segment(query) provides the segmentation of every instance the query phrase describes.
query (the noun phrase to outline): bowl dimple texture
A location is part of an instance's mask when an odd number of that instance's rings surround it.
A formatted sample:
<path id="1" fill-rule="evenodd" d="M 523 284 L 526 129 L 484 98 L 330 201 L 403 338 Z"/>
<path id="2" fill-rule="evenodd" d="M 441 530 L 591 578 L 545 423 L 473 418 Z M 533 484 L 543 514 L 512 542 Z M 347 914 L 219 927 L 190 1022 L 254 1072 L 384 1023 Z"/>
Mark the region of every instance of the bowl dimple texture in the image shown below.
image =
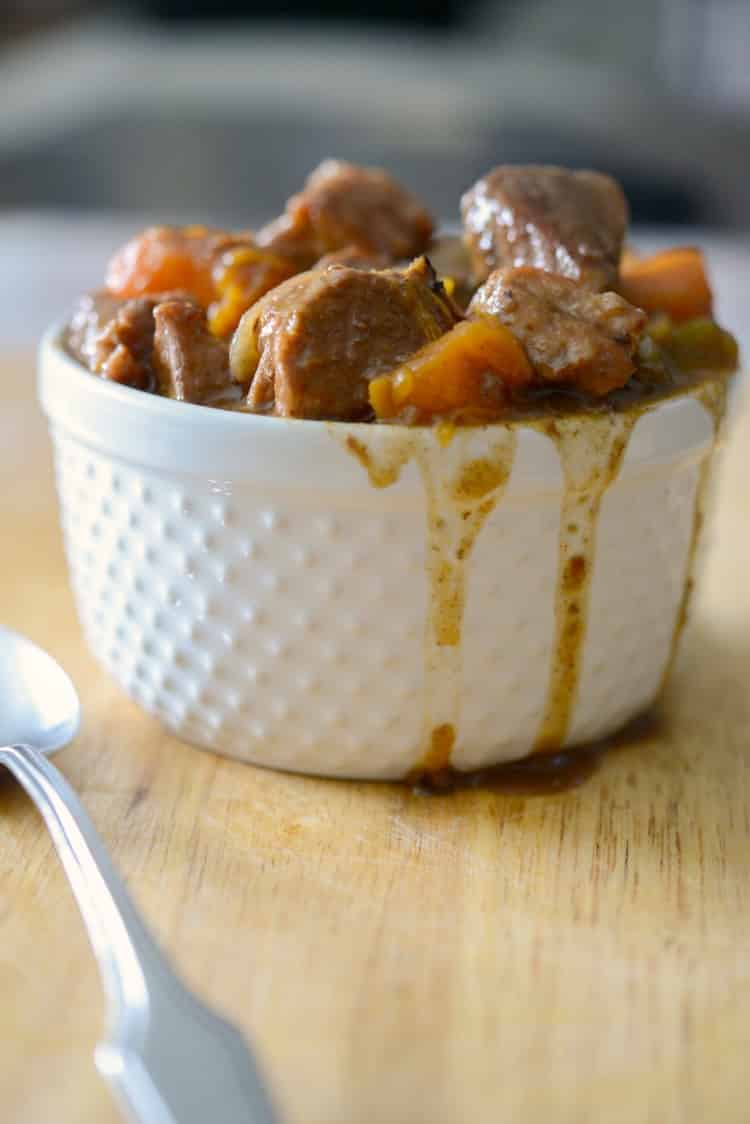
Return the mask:
<path id="1" fill-rule="evenodd" d="M 553 503 L 521 509 L 497 506 L 478 537 L 468 571 L 463 652 L 463 697 L 455 760 L 461 768 L 475 768 L 486 763 L 489 745 L 505 760 L 523 756 L 531 749 L 546 695 L 546 674 L 551 658 L 559 514 L 557 506 Z"/>
<path id="2" fill-rule="evenodd" d="M 86 636 L 94 653 L 132 698 L 183 738 L 242 759 L 286 769 L 346 776 L 401 777 L 413 766 L 425 746 L 424 647 L 427 602 L 424 510 L 338 500 L 333 511 L 329 495 L 145 469 L 93 450 L 54 427 L 58 489 L 73 587 Z M 544 708 L 552 654 L 560 499 L 553 491 L 497 507 L 484 525 L 469 561 L 461 659 L 460 709 L 454 763 L 461 768 L 478 767 L 526 755 L 533 744 Z M 659 686 L 684 581 L 698 468 L 689 461 L 612 485 L 602 505 L 580 690 L 569 736 L 570 743 L 601 736 L 651 701 Z"/>
<path id="3" fill-rule="evenodd" d="M 74 590 L 87 639 L 96 655 L 139 704 L 158 716 L 179 735 L 226 753 L 284 768 L 350 774 L 365 772 L 369 755 L 374 775 L 400 775 L 416 755 L 422 732 L 421 669 L 425 592 L 402 601 L 402 591 L 423 574 L 423 536 L 412 534 L 412 550 L 405 550 L 399 523 L 373 514 L 332 516 L 262 499 L 251 489 L 241 489 L 217 502 L 210 487 L 172 483 L 126 464 L 111 468 L 106 459 L 58 434 L 57 473 L 64 531 Z M 379 556 L 400 560 L 386 575 L 362 567 L 376 543 Z M 416 683 L 403 678 L 405 664 L 420 668 Z M 400 606 L 397 614 L 382 615 L 383 601 Z"/>
<path id="4" fill-rule="evenodd" d="M 569 734 L 569 742 L 590 740 L 602 736 L 611 726 L 610 715 L 613 709 L 627 719 L 653 701 L 671 650 L 674 621 L 682 598 L 688 554 L 693 531 L 694 500 L 699 468 L 691 463 L 666 477 L 651 479 L 647 503 L 630 482 L 616 483 L 604 497 L 598 529 L 596 555 L 589 607 L 589 621 L 579 693 L 587 705 L 578 707 Z"/>

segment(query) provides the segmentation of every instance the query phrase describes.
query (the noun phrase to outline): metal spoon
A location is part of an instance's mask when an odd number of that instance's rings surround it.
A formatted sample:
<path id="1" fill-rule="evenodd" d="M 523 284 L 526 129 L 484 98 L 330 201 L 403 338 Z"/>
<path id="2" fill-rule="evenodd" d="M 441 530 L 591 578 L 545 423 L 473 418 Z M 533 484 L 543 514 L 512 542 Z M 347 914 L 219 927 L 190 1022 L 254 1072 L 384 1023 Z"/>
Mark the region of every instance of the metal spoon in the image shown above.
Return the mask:
<path id="1" fill-rule="evenodd" d="M 51 657 L 19 635 L 0 626 L 0 763 L 14 774 L 43 816 L 79 905 L 100 970 L 110 1006 L 108 1033 L 95 1051 L 96 1066 L 111 1085 L 124 1112 L 140 1124 L 274 1124 L 276 1119 L 249 1051 L 239 1031 L 196 999 L 176 976 L 141 919 L 78 798 L 60 772 L 43 756 L 67 744 L 79 730 L 80 706 L 73 683 Z"/>

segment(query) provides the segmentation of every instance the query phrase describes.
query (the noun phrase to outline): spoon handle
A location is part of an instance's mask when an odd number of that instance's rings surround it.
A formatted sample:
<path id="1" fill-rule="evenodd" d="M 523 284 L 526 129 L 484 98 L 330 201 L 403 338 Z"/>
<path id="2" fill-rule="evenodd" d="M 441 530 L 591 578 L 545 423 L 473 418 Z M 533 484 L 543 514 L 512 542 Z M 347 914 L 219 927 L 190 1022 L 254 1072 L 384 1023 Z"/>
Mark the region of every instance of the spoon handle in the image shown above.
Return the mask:
<path id="1" fill-rule="evenodd" d="M 106 1038 L 98 1045 L 95 1056 L 99 1070 L 110 1083 L 127 1115 L 138 1124 L 243 1124 L 275 1124 L 276 1119 L 249 1050 L 239 1031 L 200 1002 L 176 976 L 139 914 L 78 797 L 60 772 L 38 751 L 26 745 L 0 746 L 0 762 L 14 774 L 44 818 L 80 909 L 99 967 L 109 1003 L 109 1023 Z"/>

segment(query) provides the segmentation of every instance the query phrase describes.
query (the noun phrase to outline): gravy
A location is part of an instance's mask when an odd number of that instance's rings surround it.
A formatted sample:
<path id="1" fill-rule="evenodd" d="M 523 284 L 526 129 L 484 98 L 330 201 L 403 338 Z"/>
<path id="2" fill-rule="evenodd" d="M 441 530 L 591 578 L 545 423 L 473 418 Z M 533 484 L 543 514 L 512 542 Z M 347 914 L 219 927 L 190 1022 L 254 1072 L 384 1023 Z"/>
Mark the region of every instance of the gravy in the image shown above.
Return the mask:
<path id="1" fill-rule="evenodd" d="M 402 428 L 381 454 L 350 434 L 344 441 L 345 448 L 364 467 L 374 488 L 386 488 L 396 483 L 406 465 L 415 460 L 422 476 L 426 502 L 426 565 L 428 593 L 424 646 L 425 685 L 422 747 L 410 774 L 411 780 L 458 776 L 451 767 L 460 717 L 462 682 L 461 646 L 468 565 L 475 544 L 489 515 L 500 504 L 514 464 L 518 423 L 544 433 L 556 446 L 563 473 L 555 602 L 555 633 L 544 712 L 532 751 L 541 761 L 536 771 L 525 764 L 519 784 L 534 778 L 591 772 L 593 758 L 562 753 L 576 703 L 586 637 L 589 596 L 596 555 L 596 536 L 602 499 L 620 471 L 635 424 L 643 414 L 665 400 L 654 398 L 629 402 L 617 410 L 551 412 L 549 417 L 525 416 L 510 424 L 496 424 L 497 435 L 489 455 L 468 460 L 456 470 L 446 452 L 453 435 L 450 430 L 436 443 L 417 429 Z M 702 465 L 696 500 L 683 599 L 677 615 L 663 682 L 668 678 L 688 611 L 694 555 L 700 532 L 711 456 Z M 727 377 L 713 376 L 679 390 L 697 399 L 712 417 L 715 437 L 725 412 Z"/>

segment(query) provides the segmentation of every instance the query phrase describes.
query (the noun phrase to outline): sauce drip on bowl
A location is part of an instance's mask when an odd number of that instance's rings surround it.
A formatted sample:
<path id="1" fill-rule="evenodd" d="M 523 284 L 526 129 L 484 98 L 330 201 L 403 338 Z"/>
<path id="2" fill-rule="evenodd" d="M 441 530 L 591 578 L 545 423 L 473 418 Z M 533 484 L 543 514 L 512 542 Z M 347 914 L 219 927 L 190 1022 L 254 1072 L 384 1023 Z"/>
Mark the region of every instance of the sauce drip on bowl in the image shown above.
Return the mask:
<path id="1" fill-rule="evenodd" d="M 438 773 L 450 766 L 460 714 L 462 669 L 461 648 L 468 562 L 481 528 L 501 498 L 511 473 L 516 447 L 516 430 L 510 427 L 496 425 L 491 450 L 483 457 L 469 458 L 456 469 L 448 451 L 450 440 L 435 442 L 415 430 L 389 431 L 389 449 L 380 452 L 349 435 L 344 446 L 366 469 L 373 487 L 384 488 L 396 483 L 404 466 L 414 459 L 420 469 L 426 498 L 426 569 L 428 581 L 428 604 L 425 623 L 424 656 L 425 682 L 422 746 L 412 774 Z"/>
<path id="2" fill-rule="evenodd" d="M 565 793 L 582 785 L 595 775 L 607 756 L 614 752 L 645 747 L 658 737 L 668 736 L 669 728 L 664 715 L 657 707 L 636 717 L 615 733 L 594 743 L 546 754 L 533 754 L 523 759 L 470 771 L 463 771 L 450 768 L 442 771 L 421 774 L 414 786 L 415 794 L 427 796 L 447 796 L 467 790 L 492 792 L 503 795 L 550 796 Z"/>
<path id="3" fill-rule="evenodd" d="M 660 693 L 665 689 L 671 675 L 678 653 L 680 641 L 688 620 L 694 585 L 694 573 L 697 551 L 705 518 L 706 506 L 714 463 L 713 456 L 707 455 L 701 464 L 696 488 L 692 530 L 687 559 L 683 591 L 672 634 L 669 653 L 665 664 L 661 682 Z M 712 421 L 714 434 L 714 446 L 719 442 L 726 413 L 728 386 L 728 379 L 724 377 L 712 377 L 696 384 L 689 392 L 705 409 Z"/>
<path id="4" fill-rule="evenodd" d="M 555 754 L 560 757 L 575 709 L 585 648 L 590 590 L 595 567 L 597 530 L 603 497 L 618 476 L 634 427 L 641 416 L 664 401 L 668 395 L 623 402 L 618 410 L 567 410 L 541 418 L 528 415 L 490 427 L 494 438 L 490 451 L 482 457 L 468 457 L 459 465 L 449 451 L 457 429 L 436 441 L 434 431 L 389 427 L 388 442 L 367 442 L 348 435 L 344 447 L 365 467 L 373 487 L 384 488 L 396 484 L 405 465 L 416 462 L 424 485 L 426 517 L 425 557 L 428 588 L 424 650 L 425 686 L 423 731 L 420 749 L 409 779 L 452 776 L 461 709 L 462 677 L 461 646 L 469 559 L 484 524 L 501 501 L 512 472 L 519 424 L 540 431 L 556 445 L 563 476 L 555 599 L 554 637 L 545 706 L 532 751 L 535 755 Z M 695 550 L 700 532 L 711 460 L 709 453 L 701 464 L 686 572 L 685 591 L 676 619 L 662 683 L 668 678 L 687 614 Z M 711 374 L 679 388 L 682 395 L 696 398 L 711 416 L 716 439 L 726 409 L 727 377 Z"/>
<path id="5" fill-rule="evenodd" d="M 442 769 L 450 765 L 460 714 L 462 688 L 462 658 L 461 647 L 469 560 L 482 527 L 501 499 L 511 473 L 516 447 L 516 432 L 499 425 L 492 448 L 487 456 L 468 460 L 455 471 L 449 461 L 446 448 L 428 442 L 415 452 L 426 494 L 428 605 L 425 634 L 425 714 L 422 752 L 412 771 L 417 775 Z"/>
<path id="6" fill-rule="evenodd" d="M 555 609 L 555 634 L 545 711 L 534 746 L 535 753 L 554 752 L 565 742 L 577 696 L 587 630 L 588 605 L 595 558 L 597 525 L 601 502 L 606 491 L 618 475 L 630 435 L 640 414 L 633 412 L 559 418 L 541 423 L 540 427 L 556 444 L 563 471 L 563 493 L 561 505 Z"/>

